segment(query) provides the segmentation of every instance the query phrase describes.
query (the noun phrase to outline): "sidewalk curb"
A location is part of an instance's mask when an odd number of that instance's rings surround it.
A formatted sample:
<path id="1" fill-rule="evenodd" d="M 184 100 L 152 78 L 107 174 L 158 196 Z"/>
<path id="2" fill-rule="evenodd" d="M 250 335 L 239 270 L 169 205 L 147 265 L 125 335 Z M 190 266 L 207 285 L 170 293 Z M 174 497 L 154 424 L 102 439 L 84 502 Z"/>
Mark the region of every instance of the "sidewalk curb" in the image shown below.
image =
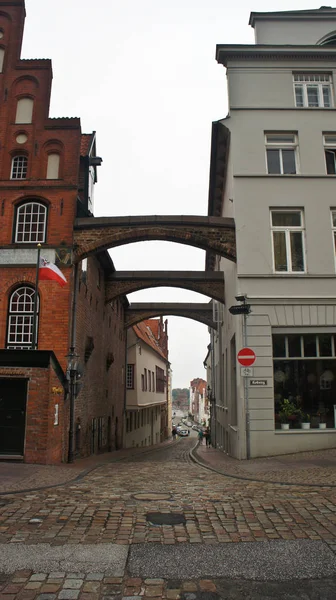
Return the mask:
<path id="1" fill-rule="evenodd" d="M 0 497 L 8 496 L 31 492 L 38 491 L 60 487 L 75 483 L 79 481 L 93 471 L 106 465 L 113 463 L 117 463 L 130 458 L 137 456 L 145 455 L 151 452 L 161 451 L 170 446 L 180 441 L 180 437 L 178 440 L 172 441 L 172 440 L 166 443 L 161 447 L 155 446 L 152 448 L 150 447 L 146 450 L 135 452 L 125 456 L 119 457 L 111 457 L 111 460 L 104 462 L 99 463 L 92 467 L 87 469 L 85 469 L 72 479 L 68 480 L 64 482 L 51 485 L 47 485 L 38 487 L 22 489 L 13 491 L 0 492 Z"/>
<path id="2" fill-rule="evenodd" d="M 254 482 L 258 482 L 268 484 L 295 487 L 325 488 L 336 488 L 336 484 L 323 484 L 315 483 L 317 484 L 307 483 L 299 483 L 283 482 L 271 480 L 267 480 L 255 478 L 251 478 L 244 476 L 235 475 L 223 472 L 201 461 L 197 454 L 196 450 L 199 443 L 197 442 L 195 446 L 189 451 L 189 455 L 192 461 L 198 465 L 204 468 L 226 477 L 245 481 Z"/>

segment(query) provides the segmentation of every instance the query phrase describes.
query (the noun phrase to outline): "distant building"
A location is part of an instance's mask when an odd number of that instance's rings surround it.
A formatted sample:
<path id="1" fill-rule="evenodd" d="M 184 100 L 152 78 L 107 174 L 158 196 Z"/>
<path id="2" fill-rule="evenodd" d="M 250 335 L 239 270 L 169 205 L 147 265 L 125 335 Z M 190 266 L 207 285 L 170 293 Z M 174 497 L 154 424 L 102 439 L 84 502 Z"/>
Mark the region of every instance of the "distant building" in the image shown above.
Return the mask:
<path id="1" fill-rule="evenodd" d="M 146 320 L 130 328 L 127 334 L 126 402 L 126 409 L 124 447 L 139 447 L 157 444 L 167 438 L 169 425 L 168 420 L 168 375 L 169 371 L 168 350 L 167 321 L 163 324 L 162 318 Z"/>
<path id="2" fill-rule="evenodd" d="M 210 416 L 208 403 L 207 390 L 207 382 L 201 378 L 197 378 L 191 381 L 190 384 L 189 412 L 191 413 L 196 421 L 203 424 L 203 423 L 207 425 Z"/>

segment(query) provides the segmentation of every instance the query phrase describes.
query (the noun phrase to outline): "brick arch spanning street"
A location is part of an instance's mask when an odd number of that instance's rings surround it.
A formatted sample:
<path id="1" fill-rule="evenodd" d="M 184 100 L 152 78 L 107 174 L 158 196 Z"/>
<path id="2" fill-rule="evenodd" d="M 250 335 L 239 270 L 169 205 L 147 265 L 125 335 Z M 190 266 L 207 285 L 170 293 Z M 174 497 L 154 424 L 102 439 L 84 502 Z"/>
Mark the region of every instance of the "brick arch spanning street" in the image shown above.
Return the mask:
<path id="1" fill-rule="evenodd" d="M 107 279 L 105 287 L 105 302 L 108 303 L 112 301 L 120 295 L 125 295 L 143 289 L 157 287 L 176 287 L 191 290 L 208 296 L 220 302 L 224 303 L 224 272 L 184 271 L 116 271 Z"/>
<path id="2" fill-rule="evenodd" d="M 184 244 L 211 251 L 232 261 L 236 262 L 236 251 L 234 219 L 230 218 L 197 216 L 131 216 L 129 217 L 103 217 L 81 218 L 76 219 L 74 229 L 74 261 L 78 262 L 87 257 L 104 250 L 126 244 L 143 241 L 154 240 L 169 241 Z"/>
<path id="3" fill-rule="evenodd" d="M 216 330 L 217 325 L 213 320 L 213 311 L 211 303 L 132 303 L 125 311 L 125 328 L 128 328 L 144 320 L 159 316 L 169 315 L 185 317 L 200 322 Z"/>

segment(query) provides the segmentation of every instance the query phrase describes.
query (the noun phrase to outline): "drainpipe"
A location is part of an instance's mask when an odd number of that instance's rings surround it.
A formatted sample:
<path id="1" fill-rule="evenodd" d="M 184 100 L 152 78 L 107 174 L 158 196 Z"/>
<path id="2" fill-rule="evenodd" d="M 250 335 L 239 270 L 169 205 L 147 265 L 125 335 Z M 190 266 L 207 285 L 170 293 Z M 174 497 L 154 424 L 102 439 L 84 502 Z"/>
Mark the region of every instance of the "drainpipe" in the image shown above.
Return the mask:
<path id="1" fill-rule="evenodd" d="M 68 454 L 68 463 L 72 463 L 74 460 L 74 432 L 75 410 L 75 386 L 76 372 L 75 357 L 76 335 L 76 312 L 77 304 L 78 282 L 78 263 L 74 264 L 73 277 L 73 286 L 72 309 L 72 316 L 70 340 L 70 346 L 68 358 L 69 360 L 69 372 L 70 376 L 69 397 L 70 402 L 69 429 Z"/>

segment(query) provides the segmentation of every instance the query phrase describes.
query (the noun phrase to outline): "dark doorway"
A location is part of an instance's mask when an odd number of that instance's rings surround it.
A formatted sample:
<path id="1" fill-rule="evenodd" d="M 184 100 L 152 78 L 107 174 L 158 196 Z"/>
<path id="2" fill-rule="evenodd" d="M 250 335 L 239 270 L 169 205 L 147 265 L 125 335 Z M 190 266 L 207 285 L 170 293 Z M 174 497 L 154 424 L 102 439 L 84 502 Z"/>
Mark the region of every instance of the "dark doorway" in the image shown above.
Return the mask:
<path id="1" fill-rule="evenodd" d="M 25 425 L 27 390 L 27 379 L 20 379 L 0 378 L 0 454 L 10 454 L 23 456 L 24 452 Z"/>

